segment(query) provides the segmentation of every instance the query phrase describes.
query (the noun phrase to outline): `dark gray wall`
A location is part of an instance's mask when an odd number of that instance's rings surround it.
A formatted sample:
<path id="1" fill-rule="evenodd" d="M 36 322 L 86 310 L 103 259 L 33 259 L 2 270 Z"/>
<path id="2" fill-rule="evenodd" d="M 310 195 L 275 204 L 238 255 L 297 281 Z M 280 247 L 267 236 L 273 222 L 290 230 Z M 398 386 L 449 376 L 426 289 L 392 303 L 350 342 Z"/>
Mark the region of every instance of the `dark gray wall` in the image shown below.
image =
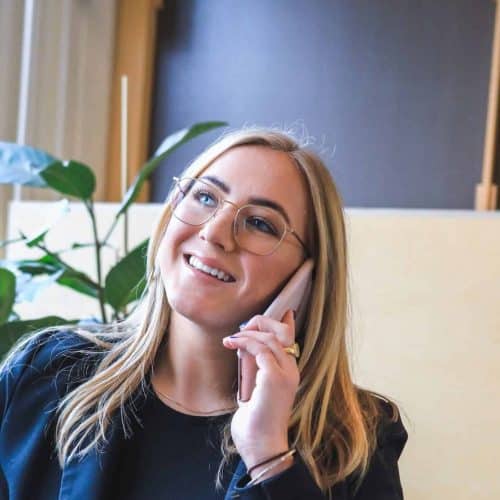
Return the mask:
<path id="1" fill-rule="evenodd" d="M 223 119 L 235 128 L 245 124 L 272 125 L 290 125 L 298 121 L 304 123 L 336 180 L 348 207 L 473 208 L 475 184 L 480 181 L 494 17 L 494 1 L 487 0 L 167 0 L 159 18 L 151 152 L 165 135 L 196 121 Z M 167 192 L 171 176 L 180 171 L 201 149 L 219 134 L 214 132 L 184 147 L 171 157 L 157 174 L 153 184 L 154 201 L 161 201 Z"/>

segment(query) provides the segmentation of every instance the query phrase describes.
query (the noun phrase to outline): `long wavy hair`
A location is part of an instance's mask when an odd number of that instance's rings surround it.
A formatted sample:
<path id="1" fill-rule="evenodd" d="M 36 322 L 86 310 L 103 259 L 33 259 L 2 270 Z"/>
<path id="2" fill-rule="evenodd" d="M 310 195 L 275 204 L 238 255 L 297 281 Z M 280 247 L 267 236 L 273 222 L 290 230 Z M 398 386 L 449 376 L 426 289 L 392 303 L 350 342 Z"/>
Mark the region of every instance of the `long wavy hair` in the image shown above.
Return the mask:
<path id="1" fill-rule="evenodd" d="M 349 366 L 346 335 L 350 313 L 346 238 L 343 203 L 330 173 L 317 155 L 299 144 L 290 134 L 270 129 L 251 128 L 228 133 L 202 153 L 184 172 L 183 176 L 198 177 L 224 152 L 242 145 L 257 145 L 286 153 L 305 179 L 308 190 L 310 209 L 307 241 L 315 263 L 314 284 L 309 301 L 304 329 L 296 335 L 301 347 L 301 356 L 298 361 L 300 381 L 289 423 L 290 445 L 296 448 L 322 491 L 329 494 L 332 486 L 353 474 L 359 485 L 365 475 L 377 441 L 377 425 L 382 414 L 380 399 L 388 401 L 393 409 L 393 420 L 397 420 L 398 412 L 396 405 L 376 393 L 356 386 L 353 382 Z M 74 329 L 76 333 L 95 344 L 104 353 L 93 374 L 65 396 L 59 403 L 56 430 L 56 445 L 61 465 L 88 452 L 106 441 L 106 434 L 113 415 L 119 411 L 126 435 L 130 430 L 130 401 L 153 369 L 156 356 L 168 330 L 171 309 L 169 305 L 156 261 L 159 246 L 172 214 L 171 200 L 169 195 L 158 218 L 149 242 L 147 258 L 147 283 L 144 294 L 133 311 L 125 320 L 106 325 Z M 224 467 L 237 452 L 231 437 L 229 421 L 221 430 L 221 447 L 223 455 L 215 480 L 217 488 L 221 487 Z"/>

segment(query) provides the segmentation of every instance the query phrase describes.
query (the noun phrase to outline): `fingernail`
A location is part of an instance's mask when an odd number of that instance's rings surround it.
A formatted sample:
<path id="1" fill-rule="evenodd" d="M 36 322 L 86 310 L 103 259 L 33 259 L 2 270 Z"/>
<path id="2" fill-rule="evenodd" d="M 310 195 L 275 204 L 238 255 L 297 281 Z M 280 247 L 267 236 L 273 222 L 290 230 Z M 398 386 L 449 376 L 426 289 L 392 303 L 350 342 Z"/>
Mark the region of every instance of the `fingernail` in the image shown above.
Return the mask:
<path id="1" fill-rule="evenodd" d="M 226 338 L 223 338 L 223 345 L 230 347 L 235 347 L 235 344 L 233 340 L 228 337 L 224 337 Z"/>
<path id="2" fill-rule="evenodd" d="M 236 334 L 234 335 L 229 336 L 229 338 L 236 338 L 239 336 Z"/>
<path id="3" fill-rule="evenodd" d="M 247 325 L 249 321 L 245 321 L 247 322 L 244 322 L 239 325 L 239 329 L 242 330 Z"/>

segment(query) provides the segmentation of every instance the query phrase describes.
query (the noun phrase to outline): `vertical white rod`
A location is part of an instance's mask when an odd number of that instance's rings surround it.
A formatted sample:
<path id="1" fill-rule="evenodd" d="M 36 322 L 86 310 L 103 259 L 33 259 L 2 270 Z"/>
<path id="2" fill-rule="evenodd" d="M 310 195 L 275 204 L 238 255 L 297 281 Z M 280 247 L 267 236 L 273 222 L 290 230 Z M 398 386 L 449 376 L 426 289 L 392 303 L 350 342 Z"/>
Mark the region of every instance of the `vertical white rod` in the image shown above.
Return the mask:
<path id="1" fill-rule="evenodd" d="M 127 156 L 128 152 L 127 147 L 128 112 L 128 77 L 122 74 L 121 79 L 121 138 L 120 142 L 121 148 L 121 192 L 122 200 L 125 196 L 128 183 L 128 178 L 127 165 L 128 161 Z"/>
<path id="2" fill-rule="evenodd" d="M 121 185 L 122 201 L 125 197 L 128 184 L 128 178 L 127 163 L 128 165 L 127 152 L 128 112 L 128 78 L 126 75 L 122 75 L 121 80 L 121 158 Z M 123 254 L 127 256 L 128 250 L 128 211 L 125 211 L 123 219 Z M 123 309 L 125 316 L 128 314 L 126 305 Z"/>
<path id="3" fill-rule="evenodd" d="M 19 102 L 17 126 L 17 143 L 22 144 L 26 143 L 27 122 L 28 118 L 29 98 L 29 90 L 32 50 L 32 44 L 34 20 L 34 0 L 25 0 L 25 6 L 23 24 L 23 36 L 22 45 L 21 66 L 20 85 Z M 13 200 L 20 201 L 22 197 L 21 189 L 21 185 L 15 184 L 13 191 Z"/>
<path id="4" fill-rule="evenodd" d="M 67 111 L 66 106 L 67 102 L 68 86 L 69 63 L 70 55 L 70 40 L 72 24 L 71 25 L 72 9 L 72 0 L 65 0 L 62 5 L 62 21 L 61 46 L 59 72 L 59 85 L 57 105 L 57 109 L 55 145 L 55 154 L 59 157 L 66 155 L 64 149 L 66 133 L 66 121 Z"/>

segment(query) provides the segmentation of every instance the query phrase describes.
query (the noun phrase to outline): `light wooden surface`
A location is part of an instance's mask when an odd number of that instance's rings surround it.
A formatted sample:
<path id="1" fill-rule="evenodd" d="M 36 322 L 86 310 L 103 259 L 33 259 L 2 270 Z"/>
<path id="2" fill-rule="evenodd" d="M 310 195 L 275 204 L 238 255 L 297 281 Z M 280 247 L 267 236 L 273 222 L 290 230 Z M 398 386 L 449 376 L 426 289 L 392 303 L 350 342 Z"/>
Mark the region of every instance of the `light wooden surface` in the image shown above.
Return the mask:
<path id="1" fill-rule="evenodd" d="M 498 133 L 499 98 L 500 84 L 500 8 L 498 2 L 496 2 L 496 9 L 494 35 L 492 53 L 492 60 L 490 74 L 489 92 L 483 161 L 482 178 L 481 183 L 476 186 L 476 191 L 475 206 L 476 210 L 495 210 L 497 206 L 498 194 L 498 188 L 494 183 L 494 173 L 496 158 L 497 145 L 499 140 Z"/>
<path id="2" fill-rule="evenodd" d="M 156 19 L 158 9 L 162 7 L 163 2 L 159 0 L 119 0 L 118 9 L 111 103 L 108 138 L 106 200 L 113 201 L 121 200 L 120 193 L 120 82 L 122 74 L 128 76 L 129 95 L 128 100 L 128 178 L 132 181 L 140 168 L 146 160 L 148 155 L 153 73 L 154 53 L 156 33 Z M 149 181 L 142 189 L 139 201 L 149 201 Z"/>

